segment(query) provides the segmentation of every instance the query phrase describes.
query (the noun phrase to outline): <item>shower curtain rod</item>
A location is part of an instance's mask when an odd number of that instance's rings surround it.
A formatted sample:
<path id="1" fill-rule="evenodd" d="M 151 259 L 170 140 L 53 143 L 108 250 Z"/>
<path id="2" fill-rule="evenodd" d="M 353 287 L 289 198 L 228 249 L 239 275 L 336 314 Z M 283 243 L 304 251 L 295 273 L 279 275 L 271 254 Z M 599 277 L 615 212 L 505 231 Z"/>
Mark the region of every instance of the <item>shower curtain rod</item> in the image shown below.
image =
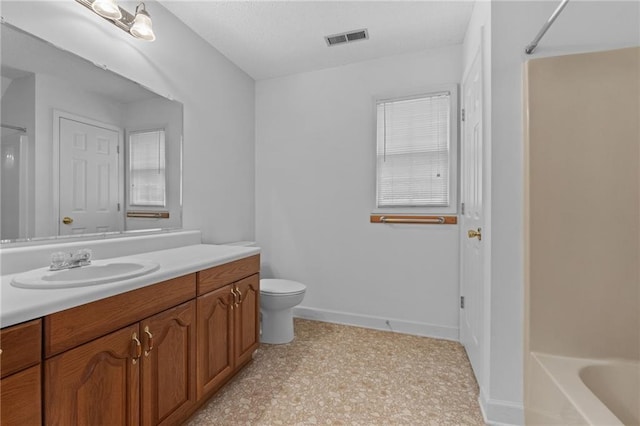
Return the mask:
<path id="1" fill-rule="evenodd" d="M 19 131 L 26 134 L 27 130 L 25 127 L 20 127 L 11 125 L 3 124 L 4 123 L 0 124 L 0 127 L 18 131 Z"/>
<path id="2" fill-rule="evenodd" d="M 525 51 L 526 54 L 532 54 L 536 48 L 539 42 L 564 8 L 567 4 L 569 0 L 563 0 L 543 26 L 534 39 L 530 44 L 526 46 Z"/>

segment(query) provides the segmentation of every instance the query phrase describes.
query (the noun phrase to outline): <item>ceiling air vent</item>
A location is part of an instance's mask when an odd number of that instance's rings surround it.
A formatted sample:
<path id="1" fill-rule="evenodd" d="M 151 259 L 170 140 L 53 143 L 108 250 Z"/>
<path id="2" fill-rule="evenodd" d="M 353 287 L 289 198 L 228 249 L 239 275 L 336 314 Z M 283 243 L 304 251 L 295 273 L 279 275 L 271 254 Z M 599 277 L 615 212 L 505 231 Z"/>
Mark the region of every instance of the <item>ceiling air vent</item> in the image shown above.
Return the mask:
<path id="1" fill-rule="evenodd" d="M 325 37 L 328 46 L 331 46 L 355 41 L 368 39 L 368 31 L 365 29 L 361 30 L 358 30 L 337 34 L 326 36 Z"/>

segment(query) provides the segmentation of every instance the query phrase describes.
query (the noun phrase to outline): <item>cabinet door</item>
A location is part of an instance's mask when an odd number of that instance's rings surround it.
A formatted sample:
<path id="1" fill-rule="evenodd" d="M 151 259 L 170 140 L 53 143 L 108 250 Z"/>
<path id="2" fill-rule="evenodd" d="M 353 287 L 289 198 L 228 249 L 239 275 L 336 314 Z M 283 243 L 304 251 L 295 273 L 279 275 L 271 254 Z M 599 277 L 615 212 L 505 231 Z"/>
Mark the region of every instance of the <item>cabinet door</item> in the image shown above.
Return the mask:
<path id="1" fill-rule="evenodd" d="M 197 373 L 198 395 L 199 399 L 217 389 L 230 375 L 233 371 L 234 366 L 233 357 L 233 298 L 231 292 L 231 284 L 197 298 Z"/>
<path id="2" fill-rule="evenodd" d="M 239 281 L 235 284 L 237 292 L 239 292 L 240 300 L 235 312 L 235 343 L 236 367 L 243 365 L 251 359 L 254 351 L 259 347 L 259 275 L 256 274 Z"/>
<path id="3" fill-rule="evenodd" d="M 0 424 L 3 426 L 36 426 L 42 424 L 41 393 L 41 368 L 39 364 L 23 371 L 13 374 L 0 380 Z"/>
<path id="4" fill-rule="evenodd" d="M 140 348 L 136 339 L 139 333 L 137 324 L 122 329 L 49 359 L 45 363 L 45 424 L 50 425 L 139 425 L 139 363 L 137 358 Z"/>
<path id="5" fill-rule="evenodd" d="M 142 425 L 177 424 L 189 415 L 196 402 L 195 359 L 196 340 L 195 319 L 195 299 L 142 321 L 140 327 L 143 343 L 141 399 L 142 405 Z"/>

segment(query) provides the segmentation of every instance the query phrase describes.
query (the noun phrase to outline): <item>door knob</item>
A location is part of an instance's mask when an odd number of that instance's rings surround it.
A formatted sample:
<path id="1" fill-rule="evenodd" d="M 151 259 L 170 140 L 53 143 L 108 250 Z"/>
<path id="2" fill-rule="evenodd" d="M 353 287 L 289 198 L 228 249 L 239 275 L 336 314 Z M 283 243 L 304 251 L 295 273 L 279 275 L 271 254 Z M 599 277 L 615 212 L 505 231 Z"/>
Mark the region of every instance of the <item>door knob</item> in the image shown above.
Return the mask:
<path id="1" fill-rule="evenodd" d="M 62 221 L 64 225 L 65 224 L 68 225 L 72 223 L 73 223 L 73 219 L 69 217 L 64 217 Z"/>
<path id="2" fill-rule="evenodd" d="M 478 238 L 479 241 L 483 240 L 482 239 L 481 227 L 476 230 L 468 230 L 468 238 Z"/>

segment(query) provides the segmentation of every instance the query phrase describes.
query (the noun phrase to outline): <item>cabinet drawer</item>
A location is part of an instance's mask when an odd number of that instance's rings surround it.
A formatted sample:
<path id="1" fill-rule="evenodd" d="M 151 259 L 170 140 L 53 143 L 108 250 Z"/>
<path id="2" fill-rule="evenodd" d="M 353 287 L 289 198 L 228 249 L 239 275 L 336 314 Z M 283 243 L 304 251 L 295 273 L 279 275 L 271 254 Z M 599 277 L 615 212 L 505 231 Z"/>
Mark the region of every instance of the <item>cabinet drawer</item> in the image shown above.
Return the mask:
<path id="1" fill-rule="evenodd" d="M 0 347 L 2 350 L 0 357 L 1 378 L 36 364 L 41 361 L 42 347 L 42 322 L 40 318 L 35 320 L 12 326 L 2 329 L 0 333 Z"/>
<path id="2" fill-rule="evenodd" d="M 260 268 L 260 256 L 257 255 L 242 259 L 218 266 L 202 271 L 198 272 L 198 295 L 204 294 L 222 287 L 226 285 L 252 275 L 258 273 Z"/>
<path id="3" fill-rule="evenodd" d="M 0 423 L 4 426 L 14 426 L 40 425 L 42 421 L 41 374 L 41 367 L 39 364 L 18 373 L 12 375 L 0 380 Z"/>
<path id="4" fill-rule="evenodd" d="M 194 273 L 90 303 L 49 315 L 44 319 L 45 353 L 46 358 L 99 337 L 194 298 L 196 289 L 196 274 Z"/>

